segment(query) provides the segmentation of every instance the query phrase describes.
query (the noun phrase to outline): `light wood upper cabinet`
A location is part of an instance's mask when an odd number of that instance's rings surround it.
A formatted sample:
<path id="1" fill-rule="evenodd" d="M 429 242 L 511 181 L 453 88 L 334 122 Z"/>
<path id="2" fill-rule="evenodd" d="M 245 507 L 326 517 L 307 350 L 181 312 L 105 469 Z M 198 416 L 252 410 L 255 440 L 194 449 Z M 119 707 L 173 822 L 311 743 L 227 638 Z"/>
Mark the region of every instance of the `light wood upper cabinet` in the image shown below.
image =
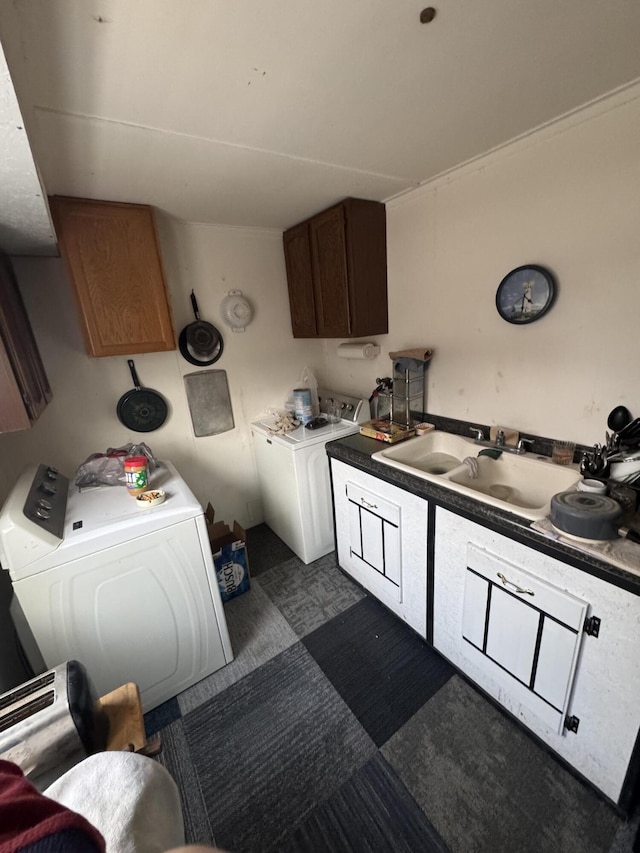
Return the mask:
<path id="1" fill-rule="evenodd" d="M 388 329 L 386 252 L 386 217 L 384 204 L 360 199 L 349 198 L 284 232 L 283 240 L 289 292 L 293 337 L 354 337 L 386 333 Z"/>
<path id="2" fill-rule="evenodd" d="M 88 200 L 56 196 L 48 199 L 60 247 L 75 295 L 87 352 L 91 356 L 98 357 L 164 351 L 177 349 L 171 311 L 158 243 L 153 208 L 143 205 Z"/>
<path id="3" fill-rule="evenodd" d="M 51 398 L 51 391 L 14 274 L 8 259 L 0 257 L 0 433 L 28 429 L 40 415 Z"/>

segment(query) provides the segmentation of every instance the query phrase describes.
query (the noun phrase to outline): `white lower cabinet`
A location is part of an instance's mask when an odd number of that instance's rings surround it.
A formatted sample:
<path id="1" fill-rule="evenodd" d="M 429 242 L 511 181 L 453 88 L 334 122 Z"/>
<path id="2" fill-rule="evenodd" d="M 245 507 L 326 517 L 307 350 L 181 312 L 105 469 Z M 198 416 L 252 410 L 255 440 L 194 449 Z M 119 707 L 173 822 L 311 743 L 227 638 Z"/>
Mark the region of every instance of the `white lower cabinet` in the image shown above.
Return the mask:
<path id="1" fill-rule="evenodd" d="M 338 561 L 341 568 L 349 574 L 425 639 L 427 628 L 427 501 L 332 458 L 331 463 L 333 486 Z"/>
<path id="2" fill-rule="evenodd" d="M 640 597 L 534 550 L 440 507 L 436 508 L 434 586 L 434 646 L 454 664 L 612 800 L 618 803 L 640 724 Z M 598 636 L 589 635 L 583 630 L 591 616 L 599 619 Z"/>

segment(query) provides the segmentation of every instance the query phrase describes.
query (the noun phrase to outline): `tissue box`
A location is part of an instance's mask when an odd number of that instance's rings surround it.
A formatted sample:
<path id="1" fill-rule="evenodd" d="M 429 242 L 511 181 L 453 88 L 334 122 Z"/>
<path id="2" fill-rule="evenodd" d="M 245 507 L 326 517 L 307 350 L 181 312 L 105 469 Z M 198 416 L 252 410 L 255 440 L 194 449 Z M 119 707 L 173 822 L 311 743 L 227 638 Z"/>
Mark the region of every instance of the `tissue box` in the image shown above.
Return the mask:
<path id="1" fill-rule="evenodd" d="M 223 603 L 249 590 L 250 586 L 249 565 L 246 541 L 246 532 L 235 520 L 232 531 L 224 521 L 215 521 L 215 511 L 212 505 L 208 503 L 205 514 L 209 539 L 219 588 Z"/>

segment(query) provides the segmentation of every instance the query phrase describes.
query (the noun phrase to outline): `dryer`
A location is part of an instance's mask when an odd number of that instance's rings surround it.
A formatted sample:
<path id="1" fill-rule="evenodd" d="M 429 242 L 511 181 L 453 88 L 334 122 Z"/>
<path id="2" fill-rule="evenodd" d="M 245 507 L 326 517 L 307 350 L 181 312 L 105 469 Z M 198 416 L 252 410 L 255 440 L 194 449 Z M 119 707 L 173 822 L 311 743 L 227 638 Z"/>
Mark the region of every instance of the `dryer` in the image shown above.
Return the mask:
<path id="1" fill-rule="evenodd" d="M 0 563 L 10 574 L 14 595 L 11 610 L 20 640 L 34 672 L 40 673 L 73 658 L 83 663 L 100 696 L 131 680 L 138 685 L 145 713 L 231 661 L 233 656 L 214 566 L 202 507 L 172 464 L 164 461 L 154 473 L 151 486 L 166 491 L 165 503 L 144 509 L 121 486 L 76 487 L 63 475 L 47 465 L 31 466 L 22 473 L 0 513 Z"/>

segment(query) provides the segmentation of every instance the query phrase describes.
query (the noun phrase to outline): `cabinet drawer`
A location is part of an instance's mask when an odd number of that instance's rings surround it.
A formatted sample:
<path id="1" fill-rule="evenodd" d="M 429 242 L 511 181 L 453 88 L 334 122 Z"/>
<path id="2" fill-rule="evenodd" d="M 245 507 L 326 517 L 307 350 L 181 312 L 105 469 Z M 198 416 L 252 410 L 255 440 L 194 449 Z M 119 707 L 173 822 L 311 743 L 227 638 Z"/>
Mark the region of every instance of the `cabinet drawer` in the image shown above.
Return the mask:
<path id="1" fill-rule="evenodd" d="M 372 512 L 381 518 L 397 527 L 400 522 L 400 510 L 399 506 L 388 501 L 362 487 L 351 482 L 348 482 L 346 487 L 348 500 Z"/>

